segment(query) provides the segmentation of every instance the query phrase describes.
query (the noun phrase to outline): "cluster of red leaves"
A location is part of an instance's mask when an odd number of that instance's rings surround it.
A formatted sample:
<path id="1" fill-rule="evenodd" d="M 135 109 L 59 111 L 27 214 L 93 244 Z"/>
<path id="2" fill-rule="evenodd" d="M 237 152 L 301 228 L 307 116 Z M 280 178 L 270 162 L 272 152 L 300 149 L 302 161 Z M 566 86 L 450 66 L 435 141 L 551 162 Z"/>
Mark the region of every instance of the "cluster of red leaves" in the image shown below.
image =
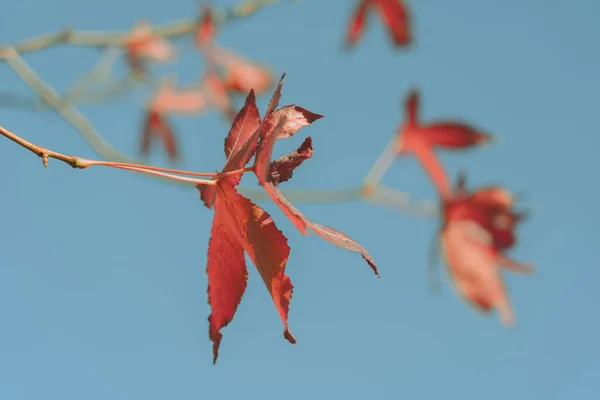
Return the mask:
<path id="1" fill-rule="evenodd" d="M 523 219 L 524 214 L 514 211 L 515 200 L 511 193 L 498 186 L 485 187 L 470 191 L 465 188 L 465 176 L 460 177 L 457 188 L 451 188 L 446 172 L 433 150 L 439 148 L 462 150 L 491 141 L 491 136 L 467 124 L 450 121 L 440 121 L 424 124 L 418 119 L 419 96 L 417 91 L 411 91 L 404 102 L 408 121 L 399 129 L 396 150 L 398 155 L 412 154 L 417 158 L 432 180 L 441 197 L 441 230 L 439 234 L 446 262 L 455 287 L 460 294 L 468 303 L 485 312 L 497 309 L 503 322 L 508 325 L 514 323 L 514 315 L 498 267 L 504 267 L 518 272 L 527 273 L 533 272 L 531 266 L 521 264 L 504 255 L 516 242 L 514 231 L 518 222 Z"/>
<path id="2" fill-rule="evenodd" d="M 354 46 L 362 36 L 366 27 L 367 15 L 370 10 L 376 10 L 388 31 L 393 43 L 397 47 L 401 47 L 409 45 L 412 42 L 410 22 L 406 7 L 401 0 L 360 0 L 352 16 L 349 24 L 346 38 L 346 42 L 349 47 Z"/>
<path id="3" fill-rule="evenodd" d="M 201 198 L 208 208 L 214 208 L 214 217 L 208 249 L 208 263 L 207 267 L 209 304 L 212 310 L 209 320 L 209 336 L 213 343 L 214 363 L 217 358 L 222 335 L 220 330 L 231 321 L 246 288 L 247 274 L 244 251 L 249 256 L 262 278 L 272 298 L 284 326 L 284 336 L 291 344 L 296 342 L 288 326 L 288 313 L 293 287 L 285 271 L 290 251 L 286 238 L 266 211 L 237 192 L 236 188 L 245 170 L 252 170 L 258 178 L 259 183 L 299 230 L 306 235 L 308 229 L 324 239 L 340 247 L 355 252 L 359 252 L 378 275 L 376 266 L 371 256 L 362 246 L 340 231 L 311 221 L 288 201 L 277 187 L 281 183 L 291 178 L 294 169 L 312 156 L 313 151 L 310 137 L 295 151 L 287 154 L 272 162 L 272 149 L 276 140 L 290 137 L 322 116 L 295 105 L 289 105 L 278 108 L 284 76 L 282 76 L 262 119 L 256 104 L 254 90 L 250 92 L 243 107 L 236 116 L 225 142 L 225 154 L 227 158 L 224 168 L 216 177 L 216 185 L 198 186 Z M 254 156 L 254 164 L 250 169 L 244 168 Z"/>
<path id="4" fill-rule="evenodd" d="M 274 79 L 269 69 L 259 64 L 255 63 L 236 53 L 217 46 L 213 43 L 216 30 L 210 6 L 204 5 L 195 35 L 196 48 L 206 57 L 207 67 L 198 84 L 178 90 L 172 81 L 159 85 L 147 108 L 142 129 L 140 148 L 142 155 L 147 155 L 152 138 L 160 139 L 172 161 L 178 158 L 175 133 L 166 118 L 169 114 L 198 114 L 212 108 L 219 111 L 232 121 L 236 114 L 232 97 L 236 94 L 246 94 L 252 89 L 257 93 L 262 93 L 272 86 Z M 128 53 L 129 64 L 135 74 L 140 75 L 145 72 L 143 60 L 165 62 L 173 57 L 174 51 L 170 43 L 152 34 L 150 27 L 146 22 L 141 22 L 134 29 L 124 43 Z"/>

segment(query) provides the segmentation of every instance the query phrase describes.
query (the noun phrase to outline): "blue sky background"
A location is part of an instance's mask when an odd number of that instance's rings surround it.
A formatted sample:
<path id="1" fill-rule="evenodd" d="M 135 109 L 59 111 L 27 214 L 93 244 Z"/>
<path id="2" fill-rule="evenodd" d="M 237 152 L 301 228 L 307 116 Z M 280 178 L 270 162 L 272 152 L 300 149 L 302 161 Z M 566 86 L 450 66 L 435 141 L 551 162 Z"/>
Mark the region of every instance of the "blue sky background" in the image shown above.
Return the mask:
<path id="1" fill-rule="evenodd" d="M 293 247 L 287 269 L 295 286 L 289 321 L 299 343 L 293 347 L 282 338 L 281 323 L 255 267 L 251 267 L 248 288 L 234 321 L 225 329 L 219 361 L 213 366 L 208 330 L 206 256 L 212 213 L 203 207 L 195 191 L 170 187 L 128 172 L 98 168 L 79 172 L 52 160 L 46 170 L 38 159 L 3 138 L 0 149 L 3 190 L 0 265 L 0 399 L 120 400 L 277 398 L 416 399 L 591 399 L 600 389 L 600 322 L 598 318 L 600 267 L 597 205 L 600 200 L 597 115 L 600 103 L 599 3 L 593 0 L 496 2 L 476 0 L 410 1 L 417 44 L 408 51 L 394 51 L 378 21 L 371 19 L 367 33 L 354 53 L 341 52 L 342 36 L 355 1 L 305 1 L 276 4 L 253 18 L 225 26 L 218 37 L 219 43 L 270 65 L 277 74 L 288 71 L 282 104 L 295 103 L 326 116 L 276 148 L 277 155 L 296 147 L 307 134 L 313 137 L 316 155 L 298 170 L 286 188 L 346 188 L 359 183 L 402 119 L 401 101 L 411 86 L 422 88 L 424 118 L 461 118 L 496 134 L 500 140 L 493 148 L 442 156 L 451 174 L 467 167 L 471 185 L 500 183 L 515 191 L 524 191 L 535 218 L 520 226 L 520 243 L 512 254 L 518 259 L 536 263 L 535 276 L 505 275 L 518 321 L 514 329 L 503 328 L 495 315 L 488 318 L 475 313 L 455 296 L 445 280 L 441 294 L 431 296 L 425 275 L 429 241 L 436 228 L 436 221 L 411 218 L 358 202 L 333 205 L 297 204 L 312 219 L 344 231 L 370 249 L 383 275 L 378 280 L 360 257 L 312 237 L 302 237 L 272 204 L 265 204 Z M 68 26 L 83 29 L 125 29 L 140 15 L 158 23 L 195 14 L 195 1 L 24 1 L 3 3 L 0 43 L 10 43 Z M 0 124 L 39 144 L 69 154 L 96 157 L 71 126 L 53 114 L 1 108 Z M 148 91 L 141 88 L 114 102 L 80 108 L 105 137 L 126 153 L 136 154 L 141 111 Z M 215 114 L 175 119 L 188 168 L 212 172 L 223 165 L 222 141 L 229 127 Z M 25 56 L 42 77 L 61 90 L 95 62 L 95 49 L 60 47 Z M 429 182 L 411 159 L 395 163 L 383 183 L 425 198 L 435 198 Z M 181 82 L 194 82 L 202 72 L 201 58 L 189 50 L 179 64 L 157 68 L 156 72 L 176 72 Z M 0 66 L 1 92 L 30 93 L 6 66 Z M 154 153 L 152 160 L 163 164 L 162 153 Z M 259 98 L 263 111 L 269 95 Z M 234 1 L 213 1 L 218 7 Z"/>

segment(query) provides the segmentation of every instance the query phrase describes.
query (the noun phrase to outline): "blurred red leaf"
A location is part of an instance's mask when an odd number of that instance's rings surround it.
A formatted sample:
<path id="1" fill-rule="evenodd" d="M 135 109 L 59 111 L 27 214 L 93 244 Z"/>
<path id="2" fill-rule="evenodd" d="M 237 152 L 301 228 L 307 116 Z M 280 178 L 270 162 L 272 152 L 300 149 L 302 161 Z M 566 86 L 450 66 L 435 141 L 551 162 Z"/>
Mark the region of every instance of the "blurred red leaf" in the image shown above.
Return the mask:
<path id="1" fill-rule="evenodd" d="M 419 92 L 416 90 L 411 90 L 407 96 L 405 102 L 405 110 L 407 117 L 407 122 L 398 130 L 397 153 L 400 154 L 413 151 L 416 146 L 423 145 L 431 148 L 435 147 L 463 149 L 486 143 L 491 141 L 491 135 L 484 133 L 477 129 L 465 123 L 453 121 L 436 121 L 426 124 L 421 123 L 418 117 L 419 107 L 420 102 L 419 97 Z"/>
<path id="2" fill-rule="evenodd" d="M 228 90 L 240 93 L 246 93 L 252 89 L 257 93 L 261 93 L 267 90 L 273 83 L 273 77 L 271 71 L 266 67 L 260 64 L 254 62 L 234 52 L 219 47 L 211 50 L 211 61 L 220 66 L 224 71 L 224 75 L 223 79 L 224 85 Z"/>
<path id="3" fill-rule="evenodd" d="M 212 42 L 216 33 L 216 26 L 214 22 L 214 18 L 212 8 L 209 4 L 204 4 L 202 7 L 197 29 L 196 30 L 194 40 L 195 38 L 195 43 L 198 48 L 202 48 Z"/>
<path id="4" fill-rule="evenodd" d="M 415 88 L 408 93 L 404 104 L 407 121 L 398 130 L 396 142 L 396 155 L 414 154 L 432 180 L 443 200 L 451 197 L 451 189 L 446 172 L 434 152 L 435 147 L 455 149 L 465 149 L 491 141 L 491 136 L 469 125 L 459 122 L 450 121 L 436 122 L 424 124 L 418 119 L 420 101 L 419 92 Z"/>
<path id="5" fill-rule="evenodd" d="M 128 62 L 134 74 L 138 77 L 144 75 L 145 71 L 144 62 L 149 61 L 163 63 L 169 62 L 175 58 L 175 48 L 167 41 L 152 33 L 152 28 L 149 22 L 145 20 L 140 20 L 132 29 L 128 35 L 122 40 L 122 45 L 126 48 Z"/>
<path id="6" fill-rule="evenodd" d="M 351 17 L 347 33 L 346 42 L 348 46 L 354 46 L 363 34 L 366 26 L 367 13 L 371 9 L 376 8 L 382 22 L 387 29 L 393 43 L 397 47 L 406 46 L 410 44 L 411 40 L 410 23 L 409 17 L 405 6 L 401 0 L 360 0 L 355 11 Z"/>
<path id="7" fill-rule="evenodd" d="M 443 227 L 440 234 L 449 271 L 453 281 L 459 293 L 468 303 L 485 312 L 495 309 L 499 311 L 503 323 L 507 325 L 514 323 L 514 314 L 500 274 L 499 266 L 521 273 L 531 273 L 533 267 L 519 263 L 505 256 L 503 252 L 515 244 L 514 230 L 519 219 L 513 208 L 514 200 L 511 194 L 503 188 L 497 187 L 482 188 L 469 194 L 464 187 L 463 177 L 455 196 L 444 204 Z"/>
<path id="8" fill-rule="evenodd" d="M 187 114 L 191 115 L 201 113 L 206 107 L 206 101 L 198 87 L 194 86 L 189 88 L 181 89 L 176 89 L 176 83 L 174 79 L 166 79 L 159 86 L 149 103 L 141 134 L 141 153 L 145 156 L 148 154 L 153 137 L 161 140 L 170 158 L 173 160 L 177 159 L 179 154 L 174 132 L 167 120 L 167 115 Z"/>
<path id="9" fill-rule="evenodd" d="M 143 156 L 147 156 L 149 152 L 151 144 L 153 138 L 160 140 L 164 146 L 170 159 L 175 160 L 178 158 L 178 153 L 175 136 L 170 126 L 161 113 L 150 109 L 146 114 L 143 125 L 142 130 L 140 147 L 140 151 Z"/>

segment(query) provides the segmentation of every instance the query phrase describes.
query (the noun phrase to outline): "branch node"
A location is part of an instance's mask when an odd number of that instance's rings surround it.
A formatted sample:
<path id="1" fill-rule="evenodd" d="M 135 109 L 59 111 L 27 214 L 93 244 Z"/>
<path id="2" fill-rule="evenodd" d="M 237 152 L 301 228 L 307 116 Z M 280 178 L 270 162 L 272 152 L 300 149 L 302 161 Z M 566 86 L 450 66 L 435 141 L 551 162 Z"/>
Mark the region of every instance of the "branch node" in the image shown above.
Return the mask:
<path id="1" fill-rule="evenodd" d="M 361 192 L 362 197 L 370 197 L 374 194 L 376 187 L 376 185 L 375 185 L 367 183 L 363 185 Z"/>
<path id="2" fill-rule="evenodd" d="M 13 48 L 15 47 L 3 47 L 5 48 L 0 48 L 0 59 L 5 59 L 7 60 L 17 55 L 17 51 Z"/>
<path id="3" fill-rule="evenodd" d="M 74 33 L 72 28 L 68 27 L 62 30 L 59 35 L 59 40 L 62 42 L 67 42 L 72 39 L 73 33 Z"/>

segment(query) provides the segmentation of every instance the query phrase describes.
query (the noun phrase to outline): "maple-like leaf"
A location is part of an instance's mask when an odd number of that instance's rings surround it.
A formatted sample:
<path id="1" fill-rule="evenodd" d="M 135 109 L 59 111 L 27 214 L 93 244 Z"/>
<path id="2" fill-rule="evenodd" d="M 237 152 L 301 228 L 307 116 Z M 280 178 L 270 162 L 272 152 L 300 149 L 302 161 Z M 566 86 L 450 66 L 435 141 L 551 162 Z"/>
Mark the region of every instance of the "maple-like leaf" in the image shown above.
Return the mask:
<path id="1" fill-rule="evenodd" d="M 245 270 L 245 264 L 240 263 L 239 246 L 243 248 L 255 265 L 269 291 L 284 325 L 284 337 L 292 343 L 296 342 L 289 329 L 287 319 L 293 288 L 290 279 L 285 273 L 285 267 L 290 251 L 287 240 L 277 228 L 273 220 L 267 212 L 238 193 L 235 188 L 239 182 L 241 174 L 227 174 L 243 167 L 253 155 L 258 137 L 257 132 L 261 120 L 256 106 L 254 93 L 251 91 L 246 100 L 246 104 L 239 112 L 225 141 L 225 152 L 227 160 L 223 169 L 218 177 L 213 196 L 215 212 L 211 242 L 216 250 L 236 246 L 237 256 L 231 259 L 220 256 L 211 257 L 210 249 L 207 271 L 209 278 L 209 287 L 214 280 L 220 292 L 209 291 L 209 302 L 213 311 L 209 319 L 210 323 L 209 334 L 213 344 L 214 362 L 216 362 L 221 336 L 220 329 L 230 322 L 243 293 L 241 281 L 244 276 L 239 270 Z M 238 270 L 236 278 L 238 283 L 232 288 L 220 285 L 228 277 L 224 270 Z M 229 243 L 235 238 L 237 245 Z"/>
<path id="2" fill-rule="evenodd" d="M 504 324 L 511 325 L 515 319 L 500 272 L 500 267 L 523 273 L 531 273 L 533 267 L 516 262 L 503 253 L 515 244 L 514 229 L 519 219 L 518 214 L 513 211 L 514 200 L 511 194 L 503 188 L 497 187 L 481 188 L 469 193 L 464 186 L 464 179 L 461 179 L 459 187 L 455 193 L 455 197 L 444 203 L 443 210 L 443 225 L 440 235 L 447 266 L 454 285 L 459 293 L 468 303 L 485 312 L 498 310 Z"/>
<path id="3" fill-rule="evenodd" d="M 122 41 L 122 45 L 126 48 L 128 63 L 135 76 L 140 77 L 145 74 L 145 67 L 144 63 L 147 61 L 165 63 L 172 61 L 175 57 L 175 48 L 167 41 L 152 33 L 152 28 L 149 22 L 145 20 L 139 20 L 127 36 Z"/>
<path id="4" fill-rule="evenodd" d="M 268 213 L 237 192 L 232 184 L 217 185 L 217 194 L 215 204 L 215 214 L 209 247 L 207 274 L 209 281 L 209 301 L 212 311 L 209 321 L 209 332 L 213 345 L 213 364 L 217 360 L 220 342 L 222 337 L 220 330 L 231 321 L 244 292 L 246 284 L 247 272 L 242 250 L 246 251 L 260 274 L 271 296 L 284 325 L 284 337 L 292 343 L 296 342 L 289 329 L 288 320 L 289 303 L 292 296 L 293 287 L 289 278 L 285 273 L 285 268 L 289 255 L 290 249 L 285 238 Z"/>
<path id="5" fill-rule="evenodd" d="M 502 322 L 508 325 L 514 323 L 514 315 L 498 268 L 503 267 L 525 273 L 531 272 L 532 268 L 512 260 L 503 253 L 516 243 L 514 231 L 517 223 L 523 219 L 521 215 L 513 210 L 514 198 L 506 189 L 496 186 L 486 187 L 470 192 L 466 189 L 466 179 L 464 174 L 460 175 L 456 189 L 450 187 L 448 176 L 443 166 L 435 154 L 435 148 L 468 148 L 489 140 L 489 136 L 466 124 L 454 122 L 438 122 L 423 124 L 419 119 L 419 96 L 417 90 L 411 90 L 404 103 L 408 121 L 399 130 L 396 143 L 397 155 L 411 154 L 416 157 L 432 180 L 440 195 L 442 210 L 442 228 L 439 236 L 449 273 L 458 292 L 468 303 L 485 312 L 498 309 Z"/>
<path id="6" fill-rule="evenodd" d="M 288 313 L 293 287 L 285 269 L 290 250 L 287 240 L 266 211 L 238 193 L 236 189 L 250 159 L 255 156 L 254 171 L 263 186 L 275 201 L 290 218 L 299 222 L 298 228 L 308 227 L 318 235 L 340 247 L 356 252 L 360 252 L 377 274 L 377 269 L 369 253 L 360 245 L 341 232 L 312 222 L 292 206 L 273 184 L 266 180 L 274 169 L 269 167 L 272 149 L 275 139 L 292 136 L 303 126 L 309 125 L 317 114 L 295 106 L 287 106 L 277 110 L 285 73 L 279 81 L 262 121 L 257 107 L 253 90 L 248 94 L 245 105 L 237 114 L 225 142 L 224 148 L 227 159 L 221 172 L 217 174 L 214 185 L 198 186 L 202 199 L 208 207 L 213 206 L 215 212 L 209 245 L 207 273 L 209 282 L 209 302 L 212 311 L 209 320 L 209 336 L 213 343 L 213 363 L 217 360 L 222 335 L 221 331 L 232 319 L 246 287 L 247 272 L 242 250 L 246 252 L 258 270 L 271 296 L 284 326 L 284 337 L 291 343 L 297 342 L 288 327 Z M 300 158 L 308 158 L 308 147 L 313 150 L 309 139 L 301 147 L 295 156 L 290 155 L 279 166 L 286 164 L 297 166 L 301 164 Z"/>
<path id="7" fill-rule="evenodd" d="M 297 106 L 287 106 L 277 109 L 283 81 L 282 77 L 268 108 L 273 111 L 266 113 L 261 124 L 264 128 L 257 151 L 254 169 L 260 184 L 301 233 L 307 235 L 307 227 L 323 239 L 349 251 L 360 253 L 378 276 L 379 274 L 377 268 L 370 254 L 362 246 L 342 232 L 329 227 L 318 224 L 310 220 L 302 213 L 292 205 L 279 189 L 269 181 L 270 173 L 272 169 L 271 155 L 274 144 L 277 139 L 286 138 L 292 136 L 301 128 L 311 123 L 322 116 Z"/>
<path id="8" fill-rule="evenodd" d="M 412 89 L 405 99 L 405 112 L 408 120 L 398 129 L 396 137 L 396 155 L 402 155 L 413 154 L 424 168 L 443 198 L 448 198 L 451 194 L 449 180 L 442 166 L 434 153 L 434 148 L 455 149 L 464 149 L 482 144 L 491 141 L 491 135 L 484 133 L 468 124 L 452 121 L 435 121 L 431 123 L 422 123 L 419 118 L 419 110 L 420 100 L 418 90 Z"/>
<path id="9" fill-rule="evenodd" d="M 401 0 L 360 0 L 350 20 L 346 38 L 346 42 L 349 47 L 354 46 L 363 35 L 366 25 L 367 15 L 370 10 L 376 10 L 382 22 L 387 29 L 394 46 L 400 47 L 409 45 L 412 41 L 411 34 L 410 20 L 405 6 Z"/>
<path id="10" fill-rule="evenodd" d="M 433 147 L 463 149 L 487 143 L 492 140 L 492 136 L 472 126 L 465 123 L 454 121 L 436 121 L 429 123 L 421 123 L 418 117 L 420 100 L 418 91 L 411 89 L 405 101 L 405 109 L 407 117 L 407 122 L 400 128 L 398 133 L 397 150 L 398 154 L 406 153 L 412 151 L 416 147 L 420 145 L 424 145 L 428 147 Z"/>

